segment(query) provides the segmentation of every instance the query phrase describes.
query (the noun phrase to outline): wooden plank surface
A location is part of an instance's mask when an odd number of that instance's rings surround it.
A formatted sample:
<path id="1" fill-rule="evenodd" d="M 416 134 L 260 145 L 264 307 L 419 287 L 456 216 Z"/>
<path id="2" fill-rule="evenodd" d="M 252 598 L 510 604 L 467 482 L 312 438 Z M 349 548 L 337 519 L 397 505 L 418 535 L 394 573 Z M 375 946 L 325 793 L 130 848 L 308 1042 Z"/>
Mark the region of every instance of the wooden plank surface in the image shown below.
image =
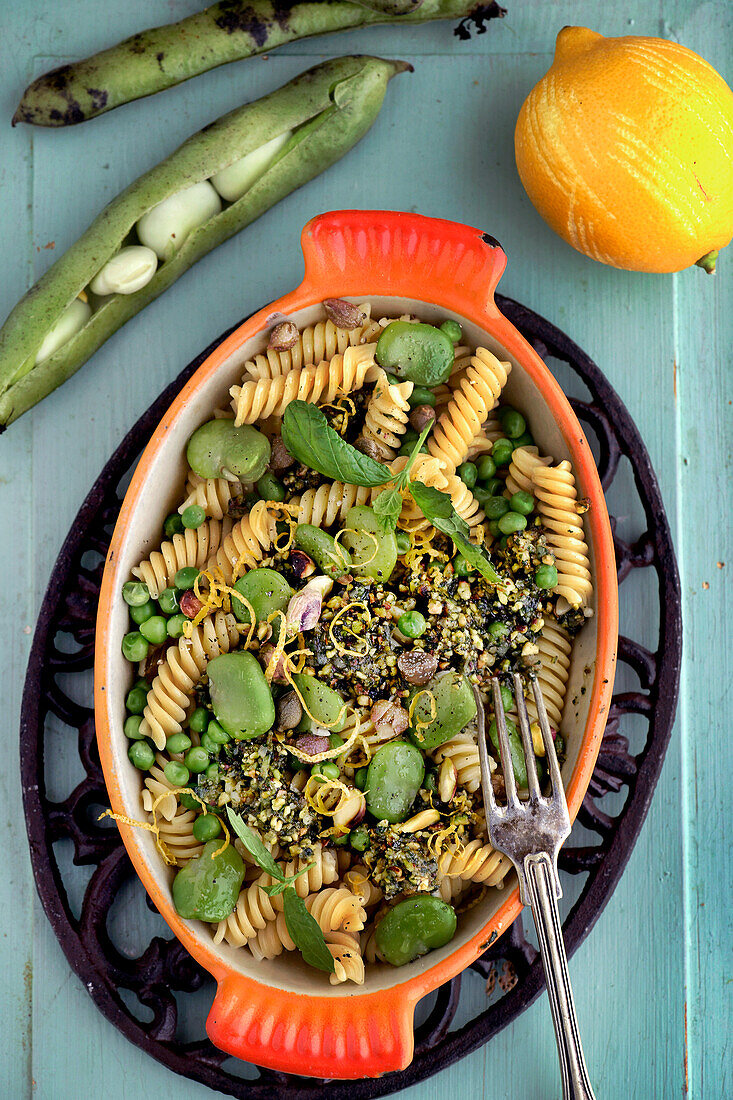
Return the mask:
<path id="1" fill-rule="evenodd" d="M 6 857 L 0 884 L 0 1016 L 0 1095 L 12 1098 L 132 1100 L 149 1095 L 205 1100 L 209 1090 L 175 1077 L 131 1046 L 100 1016 L 61 953 L 34 893 L 20 802 L 16 735 L 23 677 L 37 610 L 56 554 L 87 489 L 122 435 L 180 368 L 227 326 L 300 280 L 299 229 L 308 218 L 324 209 L 355 206 L 414 210 L 480 225 L 502 241 L 510 261 L 501 289 L 560 325 L 598 361 L 634 416 L 652 455 L 676 538 L 685 599 L 686 649 L 681 709 L 655 799 L 627 872 L 571 966 L 588 1060 L 599 1098 L 728 1097 L 732 1088 L 725 1043 L 730 1033 L 730 844 L 724 844 L 728 810 L 731 623 L 730 461 L 731 443 L 731 258 L 723 257 L 719 275 L 640 276 L 606 269 L 572 252 L 541 222 L 521 190 L 513 162 L 512 131 L 521 100 L 550 63 L 556 31 L 577 22 L 609 34 L 665 34 L 699 51 L 730 79 L 731 5 L 721 2 L 631 0 L 622 8 L 597 0 L 538 3 L 507 0 L 508 17 L 468 43 L 458 43 L 447 25 L 377 29 L 293 45 L 268 57 L 232 65 L 72 130 L 54 132 L 7 126 L 25 83 L 52 65 L 92 52 L 151 23 L 175 20 L 198 8 L 197 0 L 56 0 L 28 0 L 22 5 L 0 4 L 0 118 L 0 208 L 6 266 L 0 286 L 0 317 L 115 193 L 214 116 L 274 88 L 323 57 L 351 51 L 406 57 L 416 71 L 393 82 L 377 126 L 350 156 L 208 258 L 104 347 L 71 382 L 0 438 L 0 524 L 4 582 L 0 595 L 0 651 L 5 655 L 3 702 L 5 754 L 0 774 Z M 447 1100 L 451 1097 L 533 1100 L 560 1094 L 548 1007 L 542 999 L 488 1046 L 408 1093 L 410 1100 Z M 622 629 L 654 645 L 649 597 L 624 587 Z M 61 726 L 48 779 L 60 798 L 78 774 Z M 122 923 L 133 953 L 140 923 L 156 919 L 135 909 Z M 479 982 L 471 981 L 467 1007 L 478 1010 L 484 995 Z M 76 869 L 79 893 L 87 873 Z"/>

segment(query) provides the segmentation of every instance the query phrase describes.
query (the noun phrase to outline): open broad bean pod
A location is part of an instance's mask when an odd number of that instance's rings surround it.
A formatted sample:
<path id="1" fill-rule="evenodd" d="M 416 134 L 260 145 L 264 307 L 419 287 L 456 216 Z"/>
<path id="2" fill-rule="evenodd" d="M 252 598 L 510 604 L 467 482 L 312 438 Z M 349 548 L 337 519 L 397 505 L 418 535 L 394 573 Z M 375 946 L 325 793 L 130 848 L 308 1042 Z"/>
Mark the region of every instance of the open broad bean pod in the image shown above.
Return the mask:
<path id="1" fill-rule="evenodd" d="M 314 67 L 270 95 L 230 112 L 191 137 L 167 159 L 134 182 L 102 211 L 82 237 L 50 268 L 15 307 L 0 330 L 0 431 L 70 377 L 115 331 L 157 297 L 201 257 L 259 217 L 281 199 L 329 167 L 357 143 L 377 118 L 390 77 L 411 68 L 405 62 L 346 56 Z M 227 172 L 227 200 L 216 191 L 217 177 Z M 260 150 L 269 144 L 272 157 L 263 160 Z M 234 198 L 237 178 L 244 193 Z"/>

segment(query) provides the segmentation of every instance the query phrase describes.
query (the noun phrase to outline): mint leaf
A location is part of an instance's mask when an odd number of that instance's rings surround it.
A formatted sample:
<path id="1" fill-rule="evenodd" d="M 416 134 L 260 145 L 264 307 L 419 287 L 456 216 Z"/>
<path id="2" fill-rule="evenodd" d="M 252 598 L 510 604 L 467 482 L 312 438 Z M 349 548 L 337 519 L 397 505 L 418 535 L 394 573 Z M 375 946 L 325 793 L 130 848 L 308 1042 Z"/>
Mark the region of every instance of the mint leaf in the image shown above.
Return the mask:
<path id="1" fill-rule="evenodd" d="M 373 511 L 377 517 L 377 523 L 380 534 L 386 534 L 395 530 L 402 508 L 402 495 L 398 489 L 384 489 L 375 500 L 372 506 Z"/>
<path id="2" fill-rule="evenodd" d="M 300 870 L 295 875 L 281 877 L 281 880 L 272 885 L 260 887 L 271 897 L 277 896 L 294 883 L 298 877 L 316 865 L 312 862 Z"/>
<path id="3" fill-rule="evenodd" d="M 308 911 L 303 900 L 299 897 L 293 887 L 287 887 L 283 895 L 285 920 L 288 932 L 299 950 L 305 962 L 312 967 L 331 973 L 335 970 L 334 960 L 327 946 L 320 925 Z"/>
<path id="4" fill-rule="evenodd" d="M 282 424 L 282 439 L 287 449 L 299 462 L 327 477 L 354 485 L 372 487 L 387 483 L 393 477 L 388 467 L 364 454 L 347 442 L 329 425 L 325 416 L 317 406 L 296 399 L 286 408 Z"/>
<path id="5" fill-rule="evenodd" d="M 449 495 L 439 490 L 416 481 L 410 483 L 410 491 L 419 508 L 436 529 L 449 536 L 464 558 L 480 572 L 483 577 L 493 584 L 499 584 L 501 580 L 485 552 L 479 547 L 470 542 L 470 529 L 465 521 L 456 513 Z"/>
<path id="6" fill-rule="evenodd" d="M 405 468 L 400 473 L 395 482 L 395 486 L 399 489 L 406 489 L 409 483 L 411 470 L 417 456 L 420 452 L 421 448 L 433 426 L 434 421 L 430 421 L 424 428 L 419 437 L 416 441 Z"/>
<path id="7" fill-rule="evenodd" d="M 230 824 L 242 843 L 258 865 L 274 878 L 287 884 L 287 880 L 271 854 L 259 838 L 229 806 L 227 811 Z"/>

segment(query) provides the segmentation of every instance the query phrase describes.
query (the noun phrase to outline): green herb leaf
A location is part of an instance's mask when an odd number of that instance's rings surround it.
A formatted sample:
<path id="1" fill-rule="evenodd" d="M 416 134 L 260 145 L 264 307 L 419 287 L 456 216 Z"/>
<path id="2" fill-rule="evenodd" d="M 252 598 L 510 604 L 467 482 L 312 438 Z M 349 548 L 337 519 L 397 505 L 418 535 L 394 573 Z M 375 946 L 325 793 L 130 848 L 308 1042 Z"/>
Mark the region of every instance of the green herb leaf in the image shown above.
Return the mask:
<path id="1" fill-rule="evenodd" d="M 327 946 L 320 925 L 308 911 L 303 900 L 299 897 L 293 887 L 287 887 L 284 893 L 284 913 L 287 929 L 306 963 L 320 970 L 333 973 L 335 969 L 335 962 Z"/>
<path id="2" fill-rule="evenodd" d="M 317 406 L 296 399 L 285 410 L 282 426 L 282 440 L 291 455 L 311 469 L 333 479 L 354 485 L 372 487 L 387 483 L 393 477 L 389 468 L 361 452 L 347 442 L 329 425 L 325 416 Z"/>
<path id="3" fill-rule="evenodd" d="M 241 817 L 228 807 L 227 811 L 230 824 L 240 840 L 259 866 L 274 878 L 287 884 L 287 880 L 271 854 L 256 834 L 242 821 Z"/>
<path id="4" fill-rule="evenodd" d="M 298 877 L 316 865 L 312 862 L 300 870 L 296 874 L 289 876 L 281 877 L 280 881 L 272 885 L 260 887 L 271 897 L 277 896 L 294 883 Z"/>
<path id="5" fill-rule="evenodd" d="M 405 467 L 400 473 L 397 478 L 395 484 L 398 489 L 405 489 L 409 485 L 411 470 L 416 458 L 420 450 L 433 426 L 434 421 L 430 421 L 424 428 L 415 444 Z"/>
<path id="6" fill-rule="evenodd" d="M 468 524 L 456 513 L 449 495 L 430 486 L 424 485 L 420 482 L 410 482 L 410 488 L 413 498 L 425 516 L 437 529 L 451 538 L 454 544 L 466 560 L 478 570 L 485 579 L 494 584 L 499 584 L 501 580 L 485 552 L 479 547 L 470 542 Z"/>
<path id="7" fill-rule="evenodd" d="M 397 488 L 383 490 L 375 500 L 372 507 L 377 519 L 378 528 L 381 534 L 387 534 L 395 530 L 402 508 L 402 495 Z"/>

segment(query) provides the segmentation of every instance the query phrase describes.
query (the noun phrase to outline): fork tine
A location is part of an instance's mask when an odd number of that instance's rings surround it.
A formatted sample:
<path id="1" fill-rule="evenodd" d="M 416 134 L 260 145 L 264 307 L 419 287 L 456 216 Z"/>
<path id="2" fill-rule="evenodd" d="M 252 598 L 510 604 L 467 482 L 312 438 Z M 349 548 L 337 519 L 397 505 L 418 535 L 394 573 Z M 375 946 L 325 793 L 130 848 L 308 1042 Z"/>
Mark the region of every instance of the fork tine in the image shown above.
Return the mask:
<path id="1" fill-rule="evenodd" d="M 476 685 L 472 685 L 477 711 L 478 744 L 484 808 L 487 824 L 498 808 L 491 781 L 491 772 L 488 748 L 486 741 L 486 733 L 485 712 L 480 693 Z"/>
<path id="2" fill-rule="evenodd" d="M 516 703 L 521 735 L 525 758 L 530 802 L 538 799 L 540 795 L 540 787 L 533 743 L 524 696 L 523 679 L 515 672 L 513 678 Z"/>
<path id="3" fill-rule="evenodd" d="M 509 745 L 504 711 L 498 678 L 494 677 L 492 683 L 495 718 L 497 729 L 500 756 L 504 778 L 508 806 L 518 806 L 518 800 L 510 749 Z"/>
<path id="4" fill-rule="evenodd" d="M 565 794 L 556 753 L 547 715 L 542 692 L 535 674 L 530 677 L 541 732 L 546 752 L 546 758 L 548 763 L 552 789 L 554 799 L 566 806 Z"/>

